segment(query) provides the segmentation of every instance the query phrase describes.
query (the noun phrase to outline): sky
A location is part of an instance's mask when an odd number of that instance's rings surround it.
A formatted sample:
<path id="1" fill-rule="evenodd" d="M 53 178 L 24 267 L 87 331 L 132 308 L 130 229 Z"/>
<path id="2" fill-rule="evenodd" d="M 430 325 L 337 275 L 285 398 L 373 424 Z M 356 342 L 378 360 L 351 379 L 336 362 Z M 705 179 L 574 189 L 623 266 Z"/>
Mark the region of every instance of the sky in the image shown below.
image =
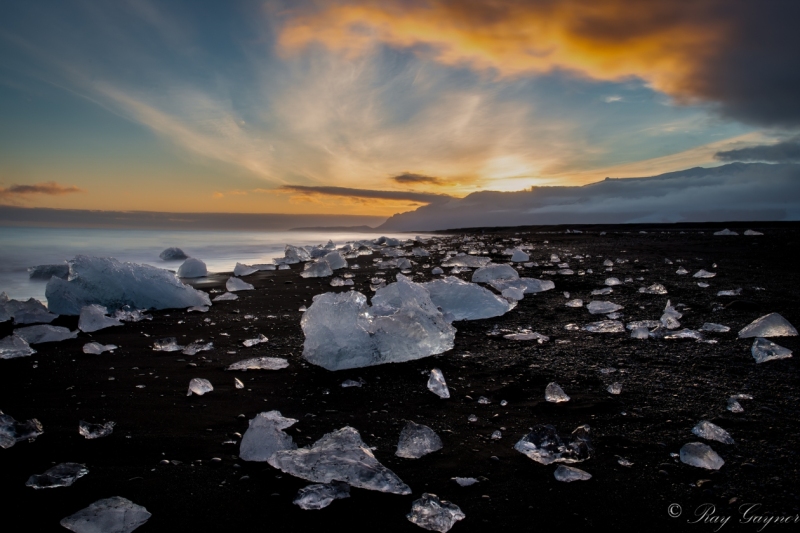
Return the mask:
<path id="1" fill-rule="evenodd" d="M 532 187 L 583 185 L 611 177 L 643 177 L 699 166 L 711 167 L 734 161 L 800 163 L 800 37 L 793 26 L 800 17 L 800 4 L 792 1 L 697 0 L 693 2 L 602 0 L 386 0 L 379 2 L 343 1 L 117 1 L 45 0 L 7 3 L 0 23 L 0 204 L 14 207 L 169 212 L 327 214 L 386 216 L 482 190 L 517 191 Z"/>

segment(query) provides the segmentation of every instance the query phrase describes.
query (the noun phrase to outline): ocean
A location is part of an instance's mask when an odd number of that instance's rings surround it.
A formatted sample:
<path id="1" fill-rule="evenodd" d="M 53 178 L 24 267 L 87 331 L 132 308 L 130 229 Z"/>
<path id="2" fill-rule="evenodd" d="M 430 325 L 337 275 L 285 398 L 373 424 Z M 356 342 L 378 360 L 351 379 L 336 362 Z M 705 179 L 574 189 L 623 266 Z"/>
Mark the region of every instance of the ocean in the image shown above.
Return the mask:
<path id="1" fill-rule="evenodd" d="M 338 245 L 351 241 L 377 238 L 380 234 L 313 231 L 202 231 L 48 228 L 0 227 L 0 292 L 5 291 L 10 298 L 25 300 L 32 297 L 46 303 L 45 292 L 46 280 L 29 280 L 28 268 L 44 264 L 56 264 L 80 255 L 112 257 L 122 261 L 146 264 L 175 271 L 183 261 L 162 261 L 158 255 L 167 247 L 180 247 L 188 256 L 200 259 L 205 262 L 210 272 L 231 272 L 237 262 L 248 264 L 272 262 L 272 258 L 283 256 L 286 243 L 301 246 L 327 243 L 329 239 Z M 409 238 L 409 234 L 385 234 L 390 237 Z"/>

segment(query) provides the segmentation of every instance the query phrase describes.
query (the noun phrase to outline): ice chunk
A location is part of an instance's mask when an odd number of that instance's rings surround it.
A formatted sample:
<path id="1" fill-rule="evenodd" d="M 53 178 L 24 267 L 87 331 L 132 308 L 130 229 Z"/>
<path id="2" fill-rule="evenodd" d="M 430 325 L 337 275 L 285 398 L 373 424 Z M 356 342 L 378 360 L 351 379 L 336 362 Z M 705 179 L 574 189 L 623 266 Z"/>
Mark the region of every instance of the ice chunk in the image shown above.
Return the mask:
<path id="1" fill-rule="evenodd" d="M 53 276 L 64 279 L 68 278 L 69 272 L 69 266 L 66 262 L 59 264 L 38 265 L 29 269 L 29 279 L 41 279 L 48 280 Z"/>
<path id="2" fill-rule="evenodd" d="M 603 266 L 608 267 L 613 267 L 614 263 L 611 260 L 607 259 L 603 262 Z"/>
<path id="3" fill-rule="evenodd" d="M 305 269 L 300 275 L 304 278 L 325 277 L 334 275 L 332 270 L 326 261 L 320 261 L 318 262 L 309 262 L 305 264 Z"/>
<path id="4" fill-rule="evenodd" d="M 76 480 L 88 473 L 88 469 L 83 464 L 73 463 L 61 463 L 49 469 L 42 474 L 36 475 L 32 475 L 27 481 L 25 485 L 36 489 L 54 488 L 71 486 Z"/>
<path id="5" fill-rule="evenodd" d="M 611 394 L 618 395 L 621 393 L 622 389 L 622 384 L 618 382 L 615 382 L 610 384 L 607 388 L 607 392 Z"/>
<path id="6" fill-rule="evenodd" d="M 127 305 L 115 311 L 114 316 L 115 319 L 125 322 L 138 322 L 142 320 L 152 320 L 152 315 L 147 315 L 141 310 L 134 309 Z"/>
<path id="7" fill-rule="evenodd" d="M 586 309 L 592 314 L 606 314 L 614 312 L 624 308 L 624 306 L 619 305 L 612 302 L 606 301 L 592 301 L 586 305 Z"/>
<path id="8" fill-rule="evenodd" d="M 751 395 L 743 394 L 738 394 L 730 396 L 727 402 L 727 409 L 734 413 L 738 413 L 745 412 L 738 400 L 748 400 L 753 399 Z"/>
<path id="9" fill-rule="evenodd" d="M 640 339 L 645 339 L 649 338 L 649 329 L 645 327 L 637 327 L 631 331 L 631 338 Z"/>
<path id="10" fill-rule="evenodd" d="M 279 411 L 261 412 L 250 420 L 248 429 L 243 436 L 240 445 L 239 457 L 246 461 L 267 462 L 277 451 L 288 450 L 295 450 L 297 446 L 290 435 L 286 434 L 283 430 L 288 428 L 295 424 L 298 420 L 284 417 Z"/>
<path id="11" fill-rule="evenodd" d="M 773 360 L 783 359 L 792 357 L 792 350 L 778 345 L 767 339 L 761 337 L 757 337 L 752 345 L 751 352 L 757 364 Z"/>
<path id="12" fill-rule="evenodd" d="M 735 236 L 739 234 L 726 228 L 724 229 L 716 232 L 715 231 L 713 235 L 718 236 Z"/>
<path id="13" fill-rule="evenodd" d="M 445 379 L 441 370 L 437 368 L 433 368 L 430 374 L 427 386 L 429 390 L 441 398 L 446 399 L 450 397 L 450 394 Z"/>
<path id="14" fill-rule="evenodd" d="M 498 440 L 502 438 L 502 434 L 501 431 L 497 430 L 496 430 L 491 434 L 491 438 L 494 440 Z M 502 402 L 501 405 L 503 405 Z"/>
<path id="15" fill-rule="evenodd" d="M 434 275 L 441 275 L 445 272 L 439 267 L 436 267 L 432 269 L 431 274 Z"/>
<path id="16" fill-rule="evenodd" d="M 519 333 L 508 334 L 504 335 L 504 338 L 512 340 L 524 341 L 527 340 L 536 340 L 540 344 L 549 341 L 549 337 L 541 334 L 537 332 L 523 331 Z"/>
<path id="17" fill-rule="evenodd" d="M 605 320 L 587 324 L 582 329 L 586 331 L 596 333 L 622 333 L 625 331 L 625 327 L 622 322 L 615 320 Z"/>
<path id="18" fill-rule="evenodd" d="M 12 334 L 0 340 L 0 359 L 10 359 L 29 356 L 38 352 L 30 347 L 28 342 L 18 335 Z"/>
<path id="19" fill-rule="evenodd" d="M 91 342 L 84 345 L 82 351 L 87 354 L 93 354 L 98 355 L 103 353 L 107 351 L 111 351 L 117 349 L 117 346 L 112 344 L 105 345 L 95 342 Z"/>
<path id="20" fill-rule="evenodd" d="M 322 258 L 329 266 L 331 270 L 335 270 L 345 268 L 347 268 L 348 264 L 346 260 L 340 252 L 333 251 L 327 254 Z"/>
<path id="21" fill-rule="evenodd" d="M 282 358 L 268 357 L 259 357 L 244 360 L 234 363 L 227 367 L 227 370 L 240 370 L 244 371 L 251 370 L 277 370 L 288 367 L 289 364 L 287 360 Z"/>
<path id="22" fill-rule="evenodd" d="M 58 326 L 42 325 L 36 325 L 16 329 L 13 333 L 23 339 L 29 344 L 33 344 L 49 342 L 59 342 L 64 340 L 77 338 L 78 330 L 71 331 L 67 328 Z"/>
<path id="23" fill-rule="evenodd" d="M 234 292 L 246 290 L 254 290 L 254 286 L 236 277 L 230 277 L 226 283 L 226 290 L 230 292 Z M 206 305 L 210 305 L 210 303 Z"/>
<path id="24" fill-rule="evenodd" d="M 557 481 L 568 482 L 578 481 L 591 479 L 591 474 L 580 469 L 573 467 L 563 465 L 559 465 L 554 472 L 554 476 Z"/>
<path id="25" fill-rule="evenodd" d="M 409 421 L 401 431 L 395 455 L 402 458 L 415 459 L 436 451 L 442 449 L 443 445 L 440 438 L 430 427 Z"/>
<path id="26" fill-rule="evenodd" d="M 614 286 L 621 285 L 624 283 L 615 277 L 610 277 L 605 280 L 605 285 L 610 286 Z"/>
<path id="27" fill-rule="evenodd" d="M 712 278 L 716 276 L 716 273 L 709 272 L 703 269 L 701 269 L 692 276 L 695 278 Z"/>
<path id="28" fill-rule="evenodd" d="M 294 476 L 320 483 L 328 483 L 332 481 L 344 481 L 355 487 L 397 494 L 411 494 L 411 489 L 406 485 L 391 471 L 378 462 L 366 444 L 362 441 L 358 431 L 351 427 L 345 427 L 325 435 L 310 447 L 293 450 L 284 450 L 274 453 L 268 460 L 270 465 Z"/>
<path id="29" fill-rule="evenodd" d="M 514 287 L 510 287 L 503 290 L 501 294 L 502 297 L 510 301 L 514 301 L 515 302 L 524 299 L 524 289 Z"/>
<path id="30" fill-rule="evenodd" d="M 445 500 L 440 500 L 435 494 L 427 493 L 423 493 L 420 499 L 413 501 L 411 511 L 406 518 L 413 523 L 425 529 L 442 533 L 449 531 L 457 521 L 464 519 L 465 515 L 458 506 Z"/>
<path id="31" fill-rule="evenodd" d="M 546 386 L 545 393 L 545 397 L 546 401 L 556 403 L 566 402 L 570 400 L 570 398 L 557 383 L 551 382 Z"/>
<path id="32" fill-rule="evenodd" d="M 712 470 L 717 470 L 724 465 L 724 461 L 712 448 L 705 444 L 698 442 L 692 442 L 684 445 L 680 450 L 680 459 L 682 463 L 697 467 Z"/>
<path id="33" fill-rule="evenodd" d="M 753 230 L 749 230 L 749 229 L 744 232 L 744 235 L 749 236 L 757 236 L 764 235 L 762 234 L 764 233 Z"/>
<path id="34" fill-rule="evenodd" d="M 522 278 L 514 279 L 502 279 L 489 281 L 489 284 L 497 290 L 502 292 L 504 290 L 510 288 L 518 288 L 523 290 L 525 294 L 530 294 L 542 292 L 554 289 L 556 284 L 549 280 L 541 280 L 533 278 Z"/>
<path id="35" fill-rule="evenodd" d="M 193 378 L 190 382 L 187 394 L 187 396 L 191 396 L 193 393 L 199 396 L 203 395 L 214 390 L 213 387 L 209 381 L 203 378 Z"/>
<path id="36" fill-rule="evenodd" d="M 530 259 L 529 255 L 517 247 L 513 252 L 511 259 L 512 262 L 526 262 Z"/>
<path id="37" fill-rule="evenodd" d="M 177 272 L 177 276 L 181 278 L 198 278 L 207 276 L 208 272 L 206 264 L 201 260 L 194 258 L 188 258 L 182 263 Z"/>
<path id="38" fill-rule="evenodd" d="M 688 270 L 687 270 L 682 266 L 677 269 L 676 274 L 680 275 L 684 275 L 688 274 Z"/>
<path id="39" fill-rule="evenodd" d="M 353 380 L 349 379 L 342 382 L 341 387 L 344 388 L 358 387 L 361 388 L 364 382 L 361 380 Z"/>
<path id="40" fill-rule="evenodd" d="M 250 275 L 258 271 L 258 269 L 248 265 L 237 262 L 233 272 L 234 276 L 241 277 Z"/>
<path id="41" fill-rule="evenodd" d="M 471 280 L 474 283 L 488 283 L 495 280 L 515 280 L 520 278 L 519 273 L 512 266 L 504 264 L 490 264 L 477 269 L 473 274 Z"/>
<path id="42" fill-rule="evenodd" d="M 107 312 L 106 307 L 92 303 L 91 305 L 85 306 L 81 309 L 78 327 L 82 332 L 94 332 L 109 327 L 123 325 L 119 320 L 106 316 Z"/>
<path id="43" fill-rule="evenodd" d="M 153 351 L 161 351 L 168 352 L 179 351 L 183 349 L 183 346 L 177 344 L 177 339 L 174 337 L 169 337 L 154 341 L 153 346 Z"/>
<path id="44" fill-rule="evenodd" d="M 667 294 L 667 289 L 663 285 L 658 283 L 655 283 L 647 287 L 641 287 L 639 290 L 640 293 L 662 295 Z"/>
<path id="45" fill-rule="evenodd" d="M 239 296 L 234 293 L 228 292 L 226 292 L 212 299 L 213 302 L 226 301 L 231 301 L 238 300 Z"/>
<path id="46" fill-rule="evenodd" d="M 465 487 L 473 485 L 480 482 L 475 478 L 469 477 L 455 477 L 451 479 L 456 482 L 459 486 Z"/>
<path id="47" fill-rule="evenodd" d="M 452 314 L 454 320 L 475 320 L 501 316 L 510 310 L 516 305 L 496 295 L 487 289 L 476 284 L 467 282 L 455 277 L 449 277 L 421 284 L 429 292 L 431 301 L 445 313 Z"/>
<path id="48" fill-rule="evenodd" d="M 305 510 L 317 510 L 327 507 L 335 499 L 341 499 L 350 497 L 349 484 L 342 482 L 334 481 L 327 484 L 314 484 L 301 488 L 293 502 L 296 505 Z"/>
<path id="49" fill-rule="evenodd" d="M 116 424 L 112 421 L 101 424 L 92 423 L 81 420 L 79 423 L 79 433 L 87 439 L 93 439 L 105 437 L 113 433 L 113 429 Z"/>
<path id="50" fill-rule="evenodd" d="M 738 288 L 734 290 L 725 290 L 719 291 L 717 292 L 717 296 L 740 296 L 742 289 Z"/>
<path id="51" fill-rule="evenodd" d="M 419 247 L 413 247 L 412 250 L 412 254 L 416 257 L 429 257 L 430 255 L 428 251 L 423 248 Z"/>
<path id="52" fill-rule="evenodd" d="M 664 336 L 665 339 L 693 339 L 699 341 L 706 339 L 700 332 L 685 328 L 676 332 L 670 333 Z"/>
<path id="53" fill-rule="evenodd" d="M 682 317 L 682 313 L 678 312 L 668 299 L 668 301 L 660 320 L 661 325 L 666 328 L 671 330 L 680 327 L 680 322 L 677 320 Z"/>
<path id="54" fill-rule="evenodd" d="M 4 322 L 12 318 L 16 324 L 50 323 L 59 315 L 48 312 L 47 308 L 40 302 L 32 297 L 26 301 L 21 301 L 13 299 L 9 299 L 6 293 L 2 292 L 0 295 L 0 322 Z"/>
<path id="55" fill-rule="evenodd" d="M 36 419 L 31 419 L 24 422 L 18 422 L 12 417 L 0 411 L 0 447 L 6 449 L 21 441 L 34 439 L 43 433 L 43 429 L 41 423 Z"/>
<path id="56" fill-rule="evenodd" d="M 738 338 L 768 337 L 787 336 L 797 336 L 799 332 L 787 320 L 777 313 L 771 313 L 757 319 L 738 332 Z"/>
<path id="57" fill-rule="evenodd" d="M 99 500 L 82 510 L 61 520 L 60 525 L 67 529 L 76 533 L 130 533 L 146 522 L 151 516 L 147 509 L 117 495 L 116 497 Z"/>
<path id="58" fill-rule="evenodd" d="M 730 327 L 719 324 L 711 323 L 704 323 L 700 330 L 702 331 L 720 333 L 730 332 Z"/>
<path id="59" fill-rule="evenodd" d="M 201 339 L 191 343 L 182 350 L 182 354 L 187 355 L 195 355 L 202 351 L 209 351 L 213 349 L 213 342 L 205 343 Z"/>
<path id="60" fill-rule="evenodd" d="M 724 444 L 734 444 L 735 442 L 727 431 L 707 420 L 702 420 L 692 429 L 692 433 L 701 438 L 708 440 L 712 440 L 720 442 Z"/>
<path id="61" fill-rule="evenodd" d="M 595 296 L 608 295 L 613 293 L 613 289 L 611 287 L 607 287 L 605 288 L 592 290 L 590 295 Z"/>
<path id="62" fill-rule="evenodd" d="M 180 248 L 176 247 L 170 247 L 160 252 L 159 256 L 162 260 L 166 261 L 183 260 L 189 258 Z"/>
<path id="63" fill-rule="evenodd" d="M 258 344 L 266 343 L 268 342 L 268 338 L 262 334 L 258 334 L 260 335 L 256 338 L 244 340 L 242 344 L 246 347 L 250 347 L 254 346 Z"/>
<path id="64" fill-rule="evenodd" d="M 568 443 L 564 442 L 552 425 L 537 424 L 532 430 L 515 444 L 514 449 L 524 454 L 535 461 L 547 465 L 555 462 L 570 463 L 582 462 L 590 458 L 593 452 L 589 434 L 591 428 L 587 425 L 582 425 L 574 430 Z"/>
<path id="65" fill-rule="evenodd" d="M 282 263 L 291 264 L 308 261 L 311 259 L 310 255 L 305 249 L 297 247 L 287 244 L 285 248 L 285 257 Z"/>
<path id="66" fill-rule="evenodd" d="M 461 256 L 454 256 L 447 259 L 442 263 L 442 266 L 447 267 L 454 267 L 456 266 L 461 267 L 478 268 L 485 267 L 492 261 L 487 257 L 481 257 L 470 255 L 463 255 Z M 476 281 L 474 278 L 472 281 Z"/>
<path id="67" fill-rule="evenodd" d="M 583 305 L 583 300 L 581 299 L 574 299 L 565 303 L 565 306 L 575 308 L 584 306 Z"/>
<path id="68" fill-rule="evenodd" d="M 50 311 L 61 314 L 78 315 L 84 306 L 92 304 L 99 304 L 111 309 L 115 309 L 128 305 L 138 309 L 147 309 L 184 308 L 199 305 L 210 305 L 210 299 L 206 293 L 185 285 L 172 273 L 156 267 L 131 263 L 122 263 L 112 258 L 87 257 L 78 255 L 70 263 L 70 276 L 68 281 L 57 278 L 51 278 L 46 287 L 46 295 Z"/>

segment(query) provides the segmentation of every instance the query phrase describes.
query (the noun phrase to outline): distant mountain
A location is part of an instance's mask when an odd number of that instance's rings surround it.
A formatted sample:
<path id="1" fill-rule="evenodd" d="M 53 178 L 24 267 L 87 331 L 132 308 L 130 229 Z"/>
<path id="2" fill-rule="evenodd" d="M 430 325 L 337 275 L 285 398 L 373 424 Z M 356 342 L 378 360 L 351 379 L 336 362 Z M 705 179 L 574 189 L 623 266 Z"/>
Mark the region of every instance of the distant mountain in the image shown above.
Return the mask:
<path id="1" fill-rule="evenodd" d="M 589 185 L 570 187 L 534 187 L 529 190 L 516 192 L 481 191 L 463 198 L 421 207 L 414 211 L 394 215 L 376 229 L 382 231 L 427 231 L 473 227 L 487 227 L 553 224 L 590 224 L 702 222 L 745 220 L 756 221 L 800 220 L 800 164 L 733 163 L 713 168 L 700 167 L 643 178 L 609 178 Z"/>
<path id="2" fill-rule="evenodd" d="M 357 226 L 324 226 L 291 228 L 289 231 L 299 231 L 322 232 L 339 232 L 362 233 L 369 233 L 378 231 L 375 227 L 363 225 Z"/>

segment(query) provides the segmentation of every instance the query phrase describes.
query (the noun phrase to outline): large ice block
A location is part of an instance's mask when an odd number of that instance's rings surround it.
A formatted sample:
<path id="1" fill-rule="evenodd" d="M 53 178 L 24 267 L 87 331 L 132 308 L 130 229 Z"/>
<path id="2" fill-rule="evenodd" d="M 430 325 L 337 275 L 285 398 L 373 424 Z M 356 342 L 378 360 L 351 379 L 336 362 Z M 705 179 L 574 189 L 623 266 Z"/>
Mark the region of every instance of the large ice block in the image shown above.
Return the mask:
<path id="1" fill-rule="evenodd" d="M 474 283 L 469 283 L 453 276 L 421 284 L 430 294 L 430 298 L 435 305 L 441 309 L 443 313 L 452 315 L 454 320 L 475 320 L 501 316 L 517 305 L 497 296 L 489 290 Z"/>
<path id="2" fill-rule="evenodd" d="M 92 332 L 113 326 L 121 326 L 122 322 L 114 318 L 106 316 L 107 312 L 106 307 L 95 304 L 91 304 L 81 309 L 78 327 L 82 332 Z"/>
<path id="3" fill-rule="evenodd" d="M 501 264 L 490 264 L 477 269 L 472 276 L 471 281 L 475 283 L 488 283 L 495 280 L 516 280 L 520 277 L 516 269 L 515 269 L 509 265 Z"/>
<path id="4" fill-rule="evenodd" d="M 146 522 L 152 516 L 146 509 L 122 497 L 117 496 L 110 498 L 99 500 L 85 508 L 61 520 L 60 525 L 76 533 L 130 533 Z"/>
<path id="5" fill-rule="evenodd" d="M 283 430 L 288 428 L 295 424 L 298 420 L 283 417 L 279 411 L 261 412 L 249 421 L 249 427 L 243 436 L 240 445 L 239 457 L 246 461 L 266 462 L 277 452 L 283 450 L 295 450 L 297 446 L 290 435 L 286 434 Z"/>

